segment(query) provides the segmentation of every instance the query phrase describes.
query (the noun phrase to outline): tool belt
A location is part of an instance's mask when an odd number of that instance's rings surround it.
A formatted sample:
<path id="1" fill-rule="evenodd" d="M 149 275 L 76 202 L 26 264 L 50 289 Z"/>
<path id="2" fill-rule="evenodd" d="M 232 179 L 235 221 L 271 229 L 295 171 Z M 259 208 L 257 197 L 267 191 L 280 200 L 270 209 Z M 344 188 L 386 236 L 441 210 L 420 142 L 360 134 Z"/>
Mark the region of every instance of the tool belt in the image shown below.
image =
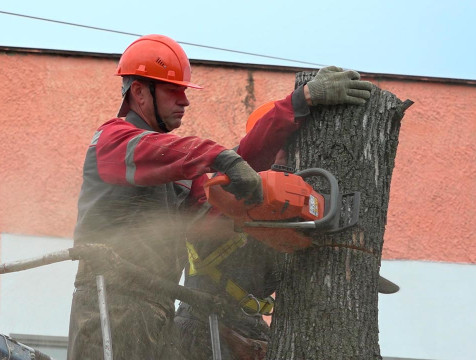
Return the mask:
<path id="1" fill-rule="evenodd" d="M 201 260 L 194 246 L 190 242 L 186 242 L 190 267 L 189 272 L 189 276 L 205 275 L 211 278 L 216 285 L 225 284 L 222 285 L 227 293 L 238 302 L 243 312 L 249 316 L 271 315 L 274 304 L 274 299 L 270 296 L 264 299 L 258 298 L 245 290 L 239 285 L 231 279 L 224 279 L 222 273 L 217 267 L 221 263 L 227 258 L 236 250 L 246 244 L 246 234 L 240 233 L 220 246 L 205 258 Z"/>

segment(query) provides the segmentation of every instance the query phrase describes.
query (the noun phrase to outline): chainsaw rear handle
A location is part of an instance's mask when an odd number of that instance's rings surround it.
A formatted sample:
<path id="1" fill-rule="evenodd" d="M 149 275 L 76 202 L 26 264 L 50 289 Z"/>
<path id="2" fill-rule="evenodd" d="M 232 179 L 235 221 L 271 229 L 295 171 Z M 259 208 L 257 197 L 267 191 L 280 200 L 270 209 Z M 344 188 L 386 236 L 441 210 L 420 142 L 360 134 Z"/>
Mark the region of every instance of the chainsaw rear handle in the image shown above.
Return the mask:
<path id="1" fill-rule="evenodd" d="M 314 229 L 320 231 L 325 231 L 332 228 L 335 220 L 339 215 L 337 206 L 339 197 L 339 189 L 337 180 L 329 171 L 319 168 L 311 168 L 296 172 L 295 175 L 301 176 L 303 179 L 307 177 L 317 176 L 324 177 L 330 185 L 329 206 L 323 218 L 313 221 L 287 222 L 265 221 L 256 221 L 243 223 L 245 227 L 285 228 L 300 229 Z"/>
<path id="2" fill-rule="evenodd" d="M 230 184 L 231 181 L 227 175 L 218 175 L 216 176 L 211 178 L 205 182 L 204 187 L 209 187 L 217 185 L 226 185 Z"/>

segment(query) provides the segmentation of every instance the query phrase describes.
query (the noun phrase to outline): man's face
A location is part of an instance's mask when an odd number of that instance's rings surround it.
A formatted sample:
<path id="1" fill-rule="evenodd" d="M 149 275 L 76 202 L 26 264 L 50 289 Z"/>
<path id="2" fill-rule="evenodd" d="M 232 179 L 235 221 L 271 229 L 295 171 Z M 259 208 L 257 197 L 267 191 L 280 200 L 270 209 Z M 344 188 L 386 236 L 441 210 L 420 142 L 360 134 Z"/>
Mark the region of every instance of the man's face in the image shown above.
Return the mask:
<path id="1" fill-rule="evenodd" d="M 185 112 L 185 108 L 190 104 L 185 92 L 187 88 L 186 87 L 170 83 L 157 83 L 155 86 L 157 106 L 159 115 L 170 131 L 180 127 L 182 118 Z"/>

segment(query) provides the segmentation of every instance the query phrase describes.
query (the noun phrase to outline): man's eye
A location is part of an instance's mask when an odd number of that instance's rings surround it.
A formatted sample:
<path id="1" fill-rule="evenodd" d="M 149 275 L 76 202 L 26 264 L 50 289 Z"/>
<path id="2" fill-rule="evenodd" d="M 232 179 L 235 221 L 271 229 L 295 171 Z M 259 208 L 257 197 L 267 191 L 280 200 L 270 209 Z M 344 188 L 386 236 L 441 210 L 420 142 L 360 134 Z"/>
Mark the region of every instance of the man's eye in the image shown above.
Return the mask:
<path id="1" fill-rule="evenodd" d="M 167 89 L 167 90 L 171 92 L 181 93 L 182 92 L 186 92 L 184 91 L 188 88 L 182 87 L 184 88 L 180 87 L 172 86 Z"/>
<path id="2" fill-rule="evenodd" d="M 171 91 L 177 94 L 185 94 L 185 90 L 187 90 L 186 88 L 182 89 L 183 88 L 176 88 L 172 90 Z"/>

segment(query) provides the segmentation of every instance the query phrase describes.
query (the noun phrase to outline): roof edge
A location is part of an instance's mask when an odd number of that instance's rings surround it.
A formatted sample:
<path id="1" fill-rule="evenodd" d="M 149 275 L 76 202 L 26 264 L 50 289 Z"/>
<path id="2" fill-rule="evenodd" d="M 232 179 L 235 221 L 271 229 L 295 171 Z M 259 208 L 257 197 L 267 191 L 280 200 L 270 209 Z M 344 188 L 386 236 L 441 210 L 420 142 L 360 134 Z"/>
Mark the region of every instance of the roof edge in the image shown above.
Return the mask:
<path id="1" fill-rule="evenodd" d="M 107 59 L 119 59 L 122 54 L 104 53 L 64 50 L 28 48 L 21 47 L 5 46 L 0 45 L 0 52 L 11 53 L 20 53 L 46 55 L 66 56 L 77 57 L 89 57 Z M 317 67 L 303 67 L 276 65 L 268 65 L 248 63 L 242 63 L 222 61 L 194 59 L 190 59 L 191 64 L 211 66 L 240 68 L 253 69 L 268 71 L 295 72 L 306 71 L 310 71 L 318 69 Z M 401 80 L 423 82 L 431 82 L 455 84 L 476 85 L 476 80 L 468 79 L 450 78 L 426 76 L 406 75 L 397 74 L 377 73 L 366 72 L 357 70 L 364 77 L 381 80 Z"/>

